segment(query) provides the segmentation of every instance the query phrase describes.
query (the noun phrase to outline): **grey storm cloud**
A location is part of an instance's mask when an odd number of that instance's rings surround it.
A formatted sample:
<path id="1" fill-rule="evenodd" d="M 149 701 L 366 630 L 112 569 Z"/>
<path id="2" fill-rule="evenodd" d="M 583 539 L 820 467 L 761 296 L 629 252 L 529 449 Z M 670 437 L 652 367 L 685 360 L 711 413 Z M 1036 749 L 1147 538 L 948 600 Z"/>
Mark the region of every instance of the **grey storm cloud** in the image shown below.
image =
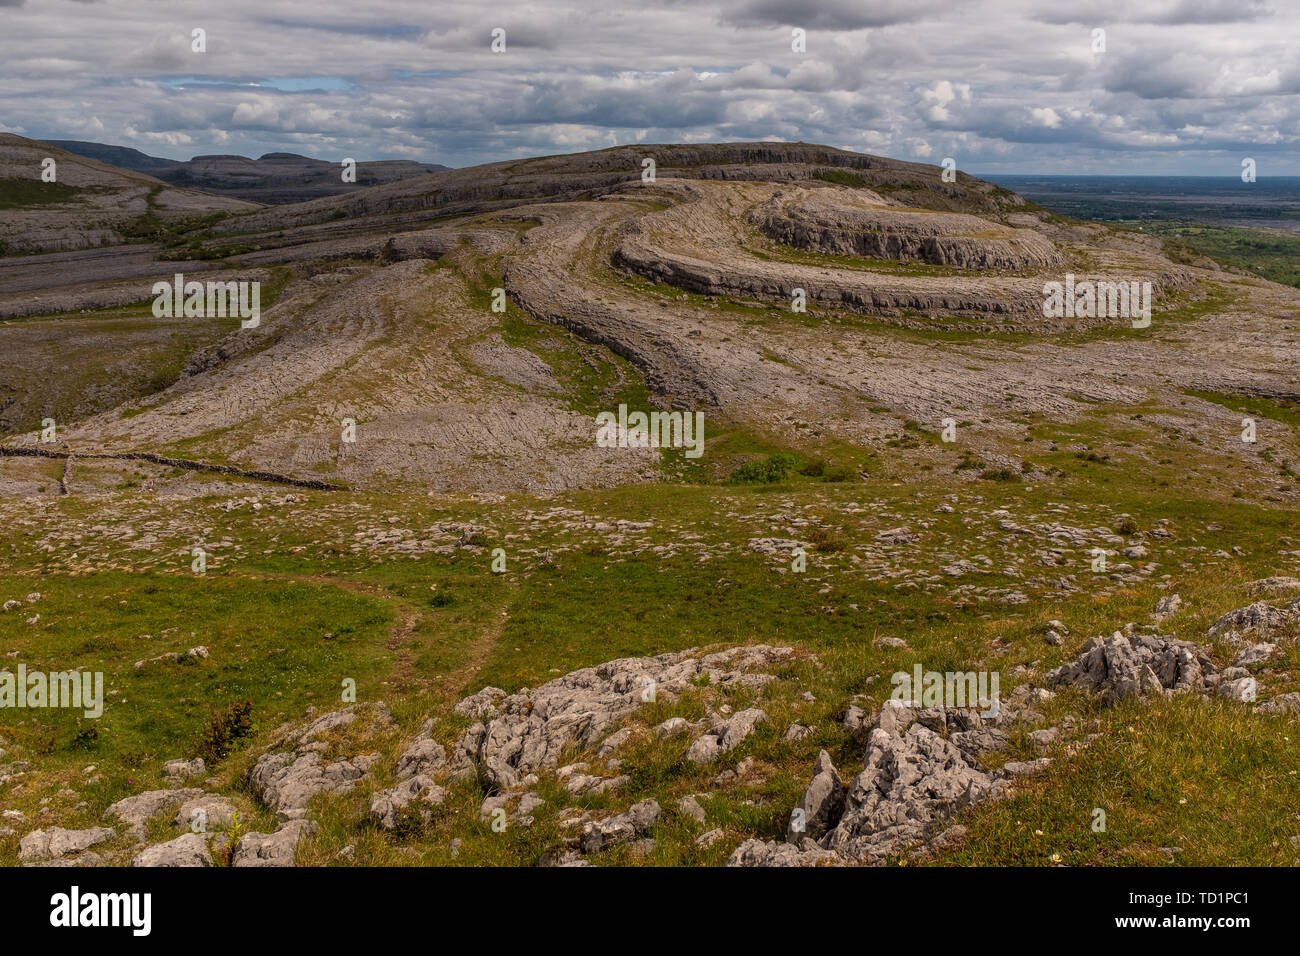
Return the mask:
<path id="1" fill-rule="evenodd" d="M 1084 0 L 1074 4 L 1047 3 L 1035 16 L 1044 22 L 1061 24 L 1068 23 L 1099 24 L 1109 21 L 1124 21 L 1168 25 L 1227 24 L 1257 20 L 1274 14 L 1273 8 L 1264 0 L 1157 0 L 1144 4 L 1135 4 L 1127 0 Z"/>
<path id="2" fill-rule="evenodd" d="M 219 151 L 253 155 L 285 149 L 326 157 L 409 158 L 458 165 L 640 142 L 746 140 L 800 140 L 933 163 L 952 155 L 966 171 L 1209 172 L 1234 165 L 1243 149 L 1273 153 L 1273 166 L 1300 171 L 1300 55 L 1289 42 L 1300 26 L 1300 6 L 1280 0 L 976 0 L 817 0 L 798 4 L 775 0 L 503 0 L 443 0 L 436 5 L 397 0 L 325 0 L 289 7 L 256 0 L 226 0 L 219 8 L 203 0 L 85 2 L 0 0 L 0 94 L 6 106 L 0 129 L 38 138 L 90 138 L 175 158 Z M 207 53 L 193 52 L 189 37 L 196 26 L 207 31 Z M 506 52 L 490 49 L 493 28 L 506 31 Z M 791 49 L 794 27 L 806 32 L 806 51 Z M 1106 51 L 1092 49 L 1096 28 L 1105 28 Z"/>
<path id="3" fill-rule="evenodd" d="M 741 0 L 723 7 L 722 21 L 741 25 L 772 24 L 831 30 L 856 30 L 889 26 L 939 15 L 953 7 L 949 0 L 879 0 L 870 3 L 859 0 L 806 0 L 802 3 L 791 3 L 786 0 Z"/>

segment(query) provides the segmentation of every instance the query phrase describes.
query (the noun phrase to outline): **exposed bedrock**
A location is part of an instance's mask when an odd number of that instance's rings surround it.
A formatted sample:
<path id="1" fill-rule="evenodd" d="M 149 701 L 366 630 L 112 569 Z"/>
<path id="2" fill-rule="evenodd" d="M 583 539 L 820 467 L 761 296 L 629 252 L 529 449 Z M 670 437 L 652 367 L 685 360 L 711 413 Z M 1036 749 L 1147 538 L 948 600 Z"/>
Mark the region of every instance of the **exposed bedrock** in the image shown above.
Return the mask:
<path id="1" fill-rule="evenodd" d="M 958 289 L 954 280 L 915 279 L 864 273 L 837 272 L 752 260 L 708 260 L 663 248 L 633 230 L 614 251 L 611 262 L 617 267 L 695 293 L 789 302 L 796 289 L 804 289 L 810 304 L 894 317 L 908 311 L 929 315 L 943 314 L 976 320 L 977 325 L 1013 326 L 1031 319 L 1043 326 L 1041 288 L 1024 280 L 1007 283 L 1001 292 Z"/>
<path id="2" fill-rule="evenodd" d="M 835 195 L 825 189 L 788 204 L 778 197 L 757 208 L 749 218 L 765 235 L 790 246 L 824 254 L 851 255 L 894 260 L 918 260 L 937 265 L 969 269 L 1025 269 L 1062 267 L 1067 260 L 1048 238 L 1032 230 L 1007 227 L 973 215 L 847 205 Z"/>
<path id="3" fill-rule="evenodd" d="M 986 270 L 1005 260 L 1023 273 L 1029 260 L 1039 263 L 1034 275 L 923 275 L 796 262 L 756 256 L 736 230 L 736 196 L 713 184 L 661 184 L 661 192 L 675 195 L 676 205 L 624 223 L 609 260 L 620 270 L 700 294 L 791 304 L 796 289 L 803 289 L 808 306 L 858 312 L 892 319 L 900 324 L 931 325 L 932 318 L 943 318 L 955 328 L 1052 332 L 1126 322 L 1123 316 L 1044 317 L 1044 281 L 1063 281 L 1071 265 L 1049 239 L 1031 230 L 1013 229 L 975 217 L 879 206 L 848 189 L 774 186 L 757 208 L 777 209 L 780 202 L 811 203 L 813 216 L 856 224 L 837 240 L 849 245 L 877 217 L 894 229 L 895 257 L 906 258 L 905 240 L 947 266 L 980 263 Z M 1077 280 L 1150 281 L 1153 310 L 1159 312 L 1164 296 L 1194 284 L 1190 274 L 1153 257 L 1107 260 L 1099 272 L 1079 273 Z M 787 235 L 806 229 L 807 242 L 815 245 L 827 227 L 802 222 L 803 209 L 790 211 Z M 764 230 L 749 222 L 755 240 Z M 887 234 L 879 241 L 888 247 L 893 240 Z M 926 235 L 942 228 L 944 236 Z M 910 232 L 903 229 L 914 218 Z"/>

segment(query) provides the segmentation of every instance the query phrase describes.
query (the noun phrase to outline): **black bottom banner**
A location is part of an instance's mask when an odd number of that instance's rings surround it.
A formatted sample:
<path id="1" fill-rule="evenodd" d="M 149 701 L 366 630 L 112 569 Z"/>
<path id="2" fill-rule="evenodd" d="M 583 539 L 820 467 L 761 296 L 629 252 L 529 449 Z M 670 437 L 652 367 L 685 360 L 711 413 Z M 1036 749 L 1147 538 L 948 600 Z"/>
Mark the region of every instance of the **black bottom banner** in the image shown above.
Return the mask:
<path id="1" fill-rule="evenodd" d="M 1258 869 L 952 869 L 948 868 L 709 870 L 636 868 L 508 869 L 366 869 L 354 868 L 174 869 L 33 868 L 0 870 L 0 887 L 11 942 L 40 937 L 116 940 L 126 944 L 191 943 L 215 932 L 260 943 L 375 943 L 377 934 L 418 930 L 431 920 L 468 928 L 478 925 L 565 937 L 568 932 L 594 929 L 593 923 L 627 919 L 647 929 L 662 921 L 676 933 L 698 920 L 700 930 L 717 932 L 722 921 L 729 941 L 770 933 L 771 917 L 817 918 L 819 935 L 843 924 L 847 939 L 862 932 L 856 914 L 873 914 L 872 940 L 879 946 L 896 926 L 901 939 L 915 940 L 917 926 L 991 920 L 1022 938 L 1039 931 L 1081 943 L 1103 938 L 1185 942 L 1192 934 L 1226 945 L 1249 941 L 1254 930 L 1281 931 L 1283 899 L 1295 895 L 1285 871 Z"/>

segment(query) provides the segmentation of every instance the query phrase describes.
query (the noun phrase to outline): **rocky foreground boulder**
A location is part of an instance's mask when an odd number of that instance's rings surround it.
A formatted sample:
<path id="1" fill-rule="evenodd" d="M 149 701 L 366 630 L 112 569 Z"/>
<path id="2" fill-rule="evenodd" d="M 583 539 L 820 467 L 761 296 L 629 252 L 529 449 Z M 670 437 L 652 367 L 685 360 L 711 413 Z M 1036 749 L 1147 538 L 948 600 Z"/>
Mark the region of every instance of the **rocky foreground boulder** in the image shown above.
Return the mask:
<path id="1" fill-rule="evenodd" d="M 1296 598 L 1282 609 L 1261 601 L 1225 614 L 1213 623 L 1208 631 L 1207 637 L 1231 643 L 1240 643 L 1250 634 L 1265 640 L 1276 632 L 1289 631 L 1293 634 L 1300 625 L 1300 598 Z M 1273 578 L 1264 581 L 1288 580 Z"/>
<path id="2" fill-rule="evenodd" d="M 1049 672 L 1048 679 L 1050 684 L 1073 686 L 1100 693 L 1111 703 L 1130 697 L 1150 693 L 1204 692 L 1211 686 L 1206 680 L 1217 673 L 1207 648 L 1173 638 L 1144 635 L 1127 636 L 1116 631 L 1109 639 L 1091 638 L 1075 661 Z"/>
<path id="3" fill-rule="evenodd" d="M 132 865 L 136 867 L 203 867 L 215 865 L 207 844 L 207 840 L 204 834 L 196 833 L 187 833 L 170 841 L 149 846 L 136 855 Z"/>
<path id="4" fill-rule="evenodd" d="M 260 758 L 249 773 L 248 782 L 251 790 L 261 802 L 292 817 L 300 817 L 310 799 L 320 793 L 346 792 L 352 789 L 378 759 L 378 754 L 365 754 L 334 760 L 328 759 L 329 745 L 323 738 L 329 732 L 346 727 L 368 712 L 380 725 L 392 725 L 392 719 L 385 705 L 354 705 L 321 716 L 299 730 L 286 735 L 272 752 Z"/>
<path id="5" fill-rule="evenodd" d="M 480 718 L 457 742 L 452 760 L 455 776 L 477 773 L 490 786 L 502 790 L 535 783 L 541 770 L 555 771 L 565 748 L 575 745 L 582 750 L 593 746 L 622 719 L 649 701 L 670 701 L 701 681 L 720 687 L 741 686 L 760 687 L 775 677 L 753 671 L 793 659 L 794 649 L 757 645 L 730 649 L 697 658 L 693 650 L 647 658 L 625 658 L 578 670 L 531 690 L 525 689 L 511 695 L 491 686 L 457 704 L 456 713 Z M 706 745 L 691 759 L 704 758 L 703 748 L 715 753 L 727 748 L 726 742 L 744 736 L 746 728 L 726 729 L 713 745 Z M 733 717 L 752 729 L 756 713 Z"/>
<path id="6" fill-rule="evenodd" d="M 1125 632 L 1116 632 L 1109 638 L 1091 637 L 1075 660 L 1048 673 L 1050 685 L 1076 687 L 1102 695 L 1108 703 L 1143 695 L 1208 694 L 1252 704 L 1258 695 L 1258 680 L 1251 671 L 1261 669 L 1276 653 L 1280 645 L 1265 640 L 1250 645 L 1247 639 L 1273 637 L 1280 641 L 1294 638 L 1300 626 L 1300 598 L 1281 608 L 1260 601 L 1224 614 L 1207 629 L 1206 638 L 1240 647 L 1229 666 L 1219 669 L 1211 658 L 1211 648 L 1167 636 L 1133 633 L 1131 627 Z M 1291 693 L 1260 705 L 1258 711 L 1265 714 L 1286 713 L 1291 711 L 1291 698 L 1300 696 Z M 1291 580 L 1272 577 L 1265 582 Z"/>
<path id="7" fill-rule="evenodd" d="M 1015 777 L 1037 773 L 1050 764 L 1051 758 L 1008 762 L 996 773 L 981 767 L 980 755 L 1005 747 L 1007 721 L 1030 721 L 1036 716 L 1027 702 L 1051 696 L 1051 692 L 1025 685 L 990 720 L 974 710 L 946 708 L 915 709 L 900 701 L 886 700 L 869 727 L 862 771 L 846 786 L 826 750 L 819 753 L 811 782 L 791 816 L 784 843 L 753 838 L 742 843 L 730 856 L 728 866 L 809 866 L 880 863 L 892 856 L 938 849 L 960 835 L 961 826 L 945 828 L 948 816 L 960 809 L 1010 795 Z M 1088 640 L 1075 660 L 1047 673 L 1049 685 L 1079 688 L 1102 695 L 1108 704 L 1141 695 L 1212 694 L 1253 703 L 1256 683 L 1248 668 L 1265 664 L 1278 648 L 1265 642 L 1243 648 L 1229 668 L 1217 669 L 1208 647 L 1166 636 L 1136 633 L 1131 624 L 1124 632 Z M 1209 637 L 1242 644 L 1245 635 L 1280 634 L 1300 622 L 1300 599 L 1281 609 L 1260 603 L 1225 614 L 1210 628 Z M 1256 709 L 1263 714 L 1300 713 L 1300 694 L 1283 694 Z M 1029 733 L 1034 745 L 1049 745 L 1060 738 L 1059 727 Z M 860 709 L 852 707 L 844 725 L 851 730 L 864 725 Z"/>
<path id="8" fill-rule="evenodd" d="M 846 789 L 826 750 L 819 754 L 813 778 L 791 817 L 785 843 L 750 839 L 741 844 L 728 859 L 728 866 L 808 866 L 876 863 L 937 838 L 947 815 L 961 808 L 1010 794 L 1005 778 L 980 768 L 978 754 L 1005 746 L 1006 734 L 995 727 L 996 722 L 1028 718 L 1031 712 L 1005 706 L 996 718 L 985 720 L 978 711 L 953 708 L 915 708 L 891 699 L 882 706 L 870 727 L 862 769 Z"/>

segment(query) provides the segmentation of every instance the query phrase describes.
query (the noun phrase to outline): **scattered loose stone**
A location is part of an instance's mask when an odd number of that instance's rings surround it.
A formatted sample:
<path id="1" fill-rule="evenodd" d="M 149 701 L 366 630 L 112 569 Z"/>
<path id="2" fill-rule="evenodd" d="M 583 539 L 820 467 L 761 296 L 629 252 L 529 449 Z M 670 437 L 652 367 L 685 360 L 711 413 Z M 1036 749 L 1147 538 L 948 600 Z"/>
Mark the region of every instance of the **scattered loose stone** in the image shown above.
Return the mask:
<path id="1" fill-rule="evenodd" d="M 635 804 L 625 813 L 598 821 L 589 821 L 583 824 L 579 844 L 583 853 L 591 854 L 618 844 L 629 842 L 657 823 L 661 812 L 657 801 L 649 799 Z"/>
<path id="2" fill-rule="evenodd" d="M 861 707 L 855 704 L 850 704 L 845 713 L 842 723 L 843 729 L 851 733 L 855 733 L 863 729 L 866 725 L 866 713 Z"/>
<path id="3" fill-rule="evenodd" d="M 701 823 L 705 822 L 706 818 L 706 813 L 693 794 L 680 798 L 677 804 L 677 809 L 679 813 Z"/>
<path id="4" fill-rule="evenodd" d="M 1300 591 L 1300 578 L 1288 576 L 1273 576 L 1250 582 L 1245 586 L 1250 593 L 1262 593 L 1273 594 L 1291 591 Z"/>
<path id="5" fill-rule="evenodd" d="M 274 866 L 294 866 L 296 847 L 302 839 L 318 831 L 318 826 L 314 821 L 298 820 L 287 823 L 272 834 L 250 832 L 241 837 L 235 848 L 231 865 L 235 867 Z"/>
<path id="6" fill-rule="evenodd" d="M 1234 666 L 1241 667 L 1252 667 L 1266 662 L 1277 649 L 1277 645 L 1270 643 L 1263 643 L 1250 646 L 1240 651 L 1234 660 Z"/>
<path id="7" fill-rule="evenodd" d="M 1289 713 L 1300 713 L 1300 693 L 1286 693 L 1278 696 L 1260 705 L 1255 709 L 1260 714 L 1273 715 Z"/>
<path id="8" fill-rule="evenodd" d="M 1153 620 L 1157 623 L 1161 623 L 1167 619 L 1176 615 L 1181 608 L 1183 603 L 1179 594 L 1165 596 L 1160 598 L 1152 615 Z"/>
<path id="9" fill-rule="evenodd" d="M 204 773 L 206 769 L 205 762 L 201 757 L 190 760 L 177 759 L 165 762 L 162 769 L 164 777 L 179 781 Z"/>
<path id="10" fill-rule="evenodd" d="M 446 790 L 434 783 L 428 774 L 417 774 L 389 789 L 380 791 L 373 795 L 369 810 L 371 816 L 382 828 L 390 830 L 396 828 L 402 815 L 408 811 L 418 809 L 422 824 L 427 824 L 432 818 L 432 811 L 427 808 L 444 804 L 447 794 Z"/>
<path id="11" fill-rule="evenodd" d="M 725 721 L 719 721 L 714 724 L 710 731 L 694 741 L 686 753 L 686 758 L 695 763 L 707 763 L 734 749 L 753 732 L 757 724 L 767 719 L 766 713 L 759 708 L 751 708 L 740 712 Z"/>
<path id="12" fill-rule="evenodd" d="M 1032 745 L 1037 749 L 1046 749 L 1056 742 L 1060 737 L 1060 728 L 1056 727 L 1052 727 L 1045 729 L 1031 732 L 1028 737 Z"/>
<path id="13" fill-rule="evenodd" d="M 1048 757 L 1040 757 L 1035 760 L 1026 762 L 1009 762 L 1004 765 L 1003 772 L 1011 776 L 1028 776 L 1040 773 L 1047 769 L 1053 761 Z"/>
<path id="14" fill-rule="evenodd" d="M 809 736 L 812 732 L 811 728 L 797 723 L 792 723 L 783 738 L 787 742 L 795 742 Z"/>
<path id="15" fill-rule="evenodd" d="M 19 849 L 19 861 L 23 863 L 37 862 L 61 857 L 70 853 L 78 853 L 94 845 L 111 839 L 116 835 L 113 829 L 105 827 L 98 827 L 80 830 L 71 830 L 55 827 L 48 830 L 37 829 L 29 833 L 20 840 Z"/>
<path id="16" fill-rule="evenodd" d="M 1226 699 L 1241 702 L 1252 702 L 1256 699 L 1258 688 L 1255 678 L 1247 676 L 1223 681 L 1217 685 L 1216 692 L 1218 696 Z"/>
<path id="17" fill-rule="evenodd" d="M 654 728 L 656 733 L 662 738 L 689 731 L 693 725 L 683 717 L 673 717 L 666 720 Z"/>
<path id="18" fill-rule="evenodd" d="M 703 849 L 708 849 L 725 836 L 724 831 L 720 828 L 715 828 L 704 833 L 696 839 L 695 845 Z"/>
<path id="19" fill-rule="evenodd" d="M 805 839 L 820 840 L 842 815 L 847 791 L 827 751 L 823 749 L 819 753 L 814 769 L 814 775 L 787 827 L 786 842 L 798 845 Z"/>
<path id="20" fill-rule="evenodd" d="M 198 833 L 187 833 L 170 841 L 147 847 L 134 857 L 132 864 L 135 867 L 202 867 L 213 866 L 214 862 L 206 844 L 205 835 Z"/>

